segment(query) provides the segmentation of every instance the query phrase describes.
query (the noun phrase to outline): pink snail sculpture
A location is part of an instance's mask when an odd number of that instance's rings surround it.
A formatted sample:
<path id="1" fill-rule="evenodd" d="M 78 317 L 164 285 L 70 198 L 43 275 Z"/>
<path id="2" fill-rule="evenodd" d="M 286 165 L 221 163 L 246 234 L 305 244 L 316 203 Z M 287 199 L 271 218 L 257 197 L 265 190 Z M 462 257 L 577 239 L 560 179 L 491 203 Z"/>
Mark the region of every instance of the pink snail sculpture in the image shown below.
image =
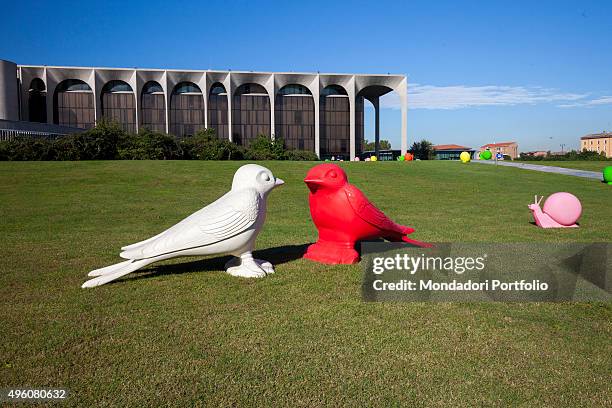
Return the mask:
<path id="1" fill-rule="evenodd" d="M 580 217 L 582 212 L 582 207 L 578 198 L 572 194 L 565 192 L 557 192 L 548 197 L 544 204 L 543 208 L 540 208 L 540 203 L 543 198 L 543 196 L 538 200 L 537 194 L 533 203 L 527 206 L 532 212 L 536 225 L 542 228 L 560 228 L 579 227 L 576 223 Z"/>

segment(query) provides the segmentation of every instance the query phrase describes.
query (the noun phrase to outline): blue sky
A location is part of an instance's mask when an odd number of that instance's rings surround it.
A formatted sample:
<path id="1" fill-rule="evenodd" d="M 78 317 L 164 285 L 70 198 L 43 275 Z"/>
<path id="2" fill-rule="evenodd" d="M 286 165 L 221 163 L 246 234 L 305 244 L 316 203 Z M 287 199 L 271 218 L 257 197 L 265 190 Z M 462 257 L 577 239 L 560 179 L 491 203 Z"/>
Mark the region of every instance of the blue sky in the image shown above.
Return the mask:
<path id="1" fill-rule="evenodd" d="M 453 143 L 475 146 L 494 141 L 517 140 L 521 150 L 541 149 L 560 150 L 560 143 L 576 148 L 581 135 L 612 129 L 612 1 L 503 1 L 318 2 L 196 1 L 175 3 L 136 0 L 117 2 L 5 2 L 3 23 L 0 27 L 0 58 L 26 64 L 165 68 L 376 73 L 400 73 L 409 75 L 410 109 L 408 115 L 410 141 L 425 138 L 437 143 Z M 392 94 L 383 99 L 381 135 L 399 147 L 400 116 L 396 96 Z M 366 138 L 373 134 L 372 111 L 366 113 Z"/>

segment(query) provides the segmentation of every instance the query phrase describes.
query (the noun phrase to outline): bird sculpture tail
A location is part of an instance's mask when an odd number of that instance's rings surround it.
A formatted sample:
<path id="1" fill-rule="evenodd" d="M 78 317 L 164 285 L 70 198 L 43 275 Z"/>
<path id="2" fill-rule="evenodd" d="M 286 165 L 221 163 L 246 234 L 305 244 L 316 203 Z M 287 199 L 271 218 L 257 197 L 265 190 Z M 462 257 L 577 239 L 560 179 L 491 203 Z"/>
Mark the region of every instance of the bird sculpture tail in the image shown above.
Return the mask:
<path id="1" fill-rule="evenodd" d="M 426 248 L 430 248 L 434 246 L 434 245 L 429 243 L 423 242 L 406 237 L 408 236 L 403 236 L 401 240 L 404 242 L 420 247 Z"/>
<path id="2" fill-rule="evenodd" d="M 90 288 L 102 285 L 112 281 L 137 270 L 155 261 L 154 257 L 153 259 L 131 260 L 122 262 L 89 272 L 88 276 L 93 276 L 96 278 L 86 281 L 82 286 L 82 288 Z"/>
<path id="3" fill-rule="evenodd" d="M 388 241 L 393 241 L 400 242 L 400 241 L 408 243 L 412 245 L 425 248 L 430 248 L 434 245 L 409 238 L 408 235 L 413 233 L 415 230 L 412 228 L 404 226 L 400 226 L 402 234 L 392 237 L 387 237 Z"/>

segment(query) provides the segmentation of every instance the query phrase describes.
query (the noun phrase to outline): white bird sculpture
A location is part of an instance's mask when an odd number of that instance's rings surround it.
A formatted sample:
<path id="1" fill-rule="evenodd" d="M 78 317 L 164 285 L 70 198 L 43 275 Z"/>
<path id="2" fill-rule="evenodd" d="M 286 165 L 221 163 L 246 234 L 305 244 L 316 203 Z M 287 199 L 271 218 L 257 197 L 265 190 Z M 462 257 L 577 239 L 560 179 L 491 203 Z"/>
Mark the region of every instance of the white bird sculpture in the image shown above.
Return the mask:
<path id="1" fill-rule="evenodd" d="M 85 282 L 81 287 L 88 288 L 103 285 L 152 263 L 181 256 L 203 256 L 219 254 L 230 254 L 237 257 L 226 263 L 227 272 L 233 276 L 261 278 L 274 271 L 272 264 L 266 261 L 254 259 L 252 255 L 256 239 L 265 221 L 267 196 L 276 187 L 284 184 L 283 180 L 274 177 L 270 169 L 254 164 L 248 164 L 239 168 L 235 173 L 230 191 L 212 203 L 189 216 L 163 232 L 146 240 L 130 245 L 122 247 L 121 257 L 128 260 L 89 272 L 88 276 L 96 277 Z"/>

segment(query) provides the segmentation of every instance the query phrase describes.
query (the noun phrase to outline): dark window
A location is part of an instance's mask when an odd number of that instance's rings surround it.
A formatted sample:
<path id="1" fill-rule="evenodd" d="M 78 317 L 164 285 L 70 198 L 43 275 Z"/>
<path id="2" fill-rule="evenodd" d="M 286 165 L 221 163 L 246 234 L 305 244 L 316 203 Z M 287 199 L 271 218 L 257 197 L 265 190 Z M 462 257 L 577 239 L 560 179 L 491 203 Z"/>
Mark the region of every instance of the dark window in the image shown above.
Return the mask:
<path id="1" fill-rule="evenodd" d="M 136 132 L 136 121 L 135 100 L 133 91 L 130 85 L 123 81 L 113 80 L 105 84 L 102 90 L 101 100 L 102 104 L 102 114 L 105 119 L 116 123 L 128 132 Z"/>
<path id="2" fill-rule="evenodd" d="M 158 82 L 152 81 L 148 81 L 143 87 L 143 91 L 141 91 L 145 94 L 154 94 L 159 93 L 163 94 L 164 92 L 162 87 Z"/>
<path id="3" fill-rule="evenodd" d="M 166 132 L 166 119 L 165 98 L 163 90 L 160 84 L 154 81 L 149 81 L 144 85 L 141 98 L 141 120 L 142 126 L 156 132 Z"/>
<path id="4" fill-rule="evenodd" d="M 320 98 L 320 155 L 322 159 L 334 156 L 346 156 L 350 154 L 350 110 L 349 99 L 345 90 L 341 87 L 337 85 L 330 85 L 322 90 Z"/>
<path id="5" fill-rule="evenodd" d="M 64 81 L 58 85 L 57 89 L 61 91 L 71 92 L 72 91 L 91 91 L 91 88 L 84 81 L 76 79 L 69 79 Z"/>
<path id="6" fill-rule="evenodd" d="M 34 78 L 31 82 L 28 92 L 29 121 L 34 122 L 46 123 L 47 121 L 46 88 L 44 82 L 39 78 Z"/>
<path id="7" fill-rule="evenodd" d="M 210 93 L 211 95 L 215 95 L 226 94 L 226 90 L 224 86 L 220 83 L 215 83 L 211 88 Z"/>
<path id="8" fill-rule="evenodd" d="M 224 86 L 220 83 L 214 83 L 211 88 L 208 101 L 208 127 L 214 129 L 217 136 L 221 139 L 229 139 L 228 104 L 228 97 Z"/>
<path id="9" fill-rule="evenodd" d="M 338 85 L 329 85 L 322 90 L 321 95 L 321 96 L 340 95 L 347 95 L 347 94 L 346 90 L 342 87 Z"/>
<path id="10" fill-rule="evenodd" d="M 355 149 L 356 155 L 359 155 L 362 151 L 364 136 L 364 96 L 357 96 L 355 103 Z"/>
<path id="11" fill-rule="evenodd" d="M 93 93 L 91 89 L 85 82 L 75 79 L 68 79 L 60 83 L 56 88 L 54 94 L 54 123 L 62 125 L 83 128 L 89 128 L 93 127 L 95 122 L 94 99 Z"/>
<path id="12" fill-rule="evenodd" d="M 232 112 L 232 133 L 233 141 L 238 144 L 247 147 L 249 146 L 251 141 L 259 135 L 264 135 L 270 137 L 271 119 L 270 100 L 265 88 L 257 84 L 246 84 L 239 87 L 235 92 L 233 97 Z"/>
<path id="13" fill-rule="evenodd" d="M 278 93 L 282 95 L 312 95 L 309 89 L 304 86 L 296 84 L 289 84 L 291 85 L 287 85 L 280 89 Z"/>
<path id="14" fill-rule="evenodd" d="M 192 93 L 201 94 L 201 90 L 200 89 L 196 84 L 188 82 L 183 82 L 176 85 L 173 94 L 183 94 Z"/>
<path id="15" fill-rule="evenodd" d="M 314 151 L 315 147 L 314 114 L 314 101 L 311 93 L 305 86 L 291 84 L 280 89 L 276 96 L 275 103 L 275 136 L 284 140 L 287 148 L 294 149 Z"/>
<path id="16" fill-rule="evenodd" d="M 171 96 L 170 105 L 170 132 L 178 137 L 191 136 L 195 134 L 199 129 L 204 128 L 205 121 L 204 102 L 202 93 L 200 89 L 196 84 L 189 82 L 181 82 L 175 86 Z"/>

